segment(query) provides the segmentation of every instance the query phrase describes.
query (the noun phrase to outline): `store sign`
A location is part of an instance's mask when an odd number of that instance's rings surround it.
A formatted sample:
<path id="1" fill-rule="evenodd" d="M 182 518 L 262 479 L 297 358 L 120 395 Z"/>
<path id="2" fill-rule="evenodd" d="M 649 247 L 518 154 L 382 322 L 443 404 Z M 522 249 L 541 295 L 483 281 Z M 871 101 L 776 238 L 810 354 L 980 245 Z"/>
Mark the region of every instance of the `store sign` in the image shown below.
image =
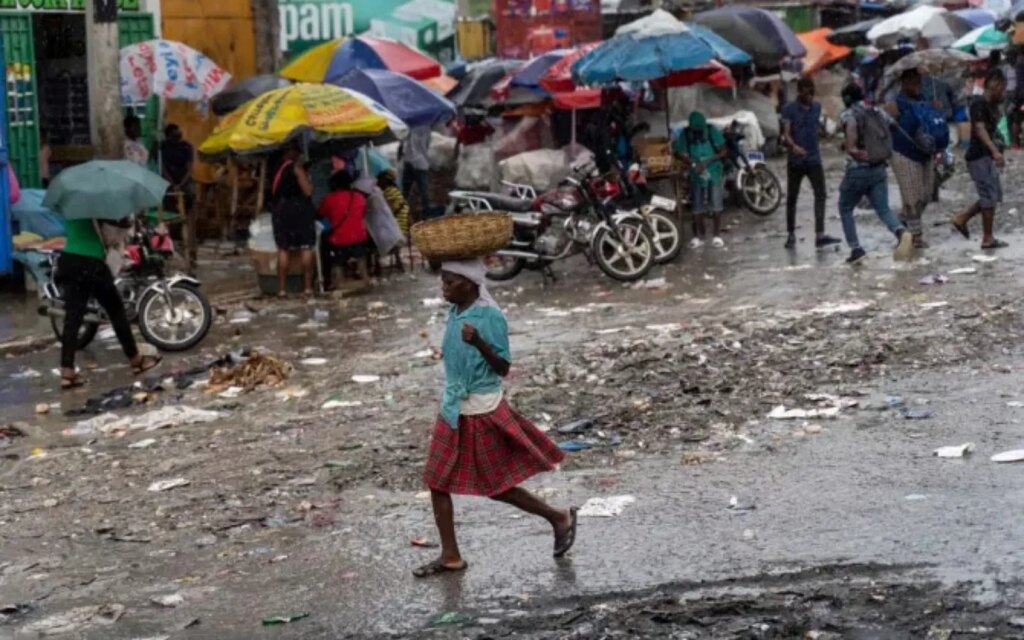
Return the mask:
<path id="1" fill-rule="evenodd" d="M 86 7 L 86 0 L 0 0 L 0 10 L 28 11 L 35 12 L 84 12 Z M 141 10 L 141 0 L 108 0 L 112 3 L 116 3 L 116 7 L 119 12 L 137 12 Z"/>
<path id="2" fill-rule="evenodd" d="M 390 38 L 403 42 L 445 62 L 454 56 L 455 3 L 451 0 L 378 0 L 374 2 L 348 2 L 340 0 L 279 0 L 282 50 L 294 55 L 327 41 L 357 34 L 364 34 Z"/>

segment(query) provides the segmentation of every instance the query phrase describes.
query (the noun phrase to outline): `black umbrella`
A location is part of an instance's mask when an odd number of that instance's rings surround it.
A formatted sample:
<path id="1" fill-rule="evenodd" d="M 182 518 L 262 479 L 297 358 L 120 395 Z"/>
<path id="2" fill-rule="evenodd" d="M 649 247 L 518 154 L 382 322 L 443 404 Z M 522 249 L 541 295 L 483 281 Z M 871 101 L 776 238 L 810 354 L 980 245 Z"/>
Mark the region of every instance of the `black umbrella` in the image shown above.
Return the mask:
<path id="1" fill-rule="evenodd" d="M 446 97 L 458 107 L 471 106 L 483 106 L 489 104 L 489 94 L 492 87 L 509 73 L 522 65 L 522 61 L 494 59 L 475 64 L 468 71 L 458 84 Z"/>
<path id="2" fill-rule="evenodd" d="M 749 54 L 757 67 L 771 69 L 779 67 L 784 58 L 803 58 L 807 53 L 806 49 L 791 29 L 778 16 L 764 9 L 742 6 L 729 6 L 695 14 L 690 21 L 708 28 L 738 48 Z"/>
<path id="3" fill-rule="evenodd" d="M 211 109 L 215 115 L 226 115 L 256 97 L 265 93 L 291 84 L 291 82 L 278 76 L 270 74 L 265 74 L 242 79 L 234 82 L 211 99 Z"/>
<path id="4" fill-rule="evenodd" d="M 832 33 L 827 36 L 827 40 L 832 44 L 850 47 L 855 47 L 869 44 L 867 37 L 867 32 L 874 26 L 885 18 L 880 17 L 862 21 L 836 29 Z"/>

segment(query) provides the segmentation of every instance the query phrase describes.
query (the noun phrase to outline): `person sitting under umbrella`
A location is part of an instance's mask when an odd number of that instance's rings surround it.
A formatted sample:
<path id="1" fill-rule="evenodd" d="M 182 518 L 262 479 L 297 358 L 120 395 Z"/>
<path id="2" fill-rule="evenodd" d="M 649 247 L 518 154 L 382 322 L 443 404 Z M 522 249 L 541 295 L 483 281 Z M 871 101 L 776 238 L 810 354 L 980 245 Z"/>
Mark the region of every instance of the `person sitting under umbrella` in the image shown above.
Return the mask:
<path id="1" fill-rule="evenodd" d="M 369 236 L 365 225 L 366 197 L 363 193 L 353 188 L 351 176 L 343 170 L 338 170 L 331 177 L 331 191 L 322 201 L 319 208 L 319 215 L 329 229 L 321 237 L 321 252 L 322 270 L 325 289 L 330 289 L 333 268 L 337 263 L 347 267 L 352 261 L 360 261 L 369 254 Z"/>

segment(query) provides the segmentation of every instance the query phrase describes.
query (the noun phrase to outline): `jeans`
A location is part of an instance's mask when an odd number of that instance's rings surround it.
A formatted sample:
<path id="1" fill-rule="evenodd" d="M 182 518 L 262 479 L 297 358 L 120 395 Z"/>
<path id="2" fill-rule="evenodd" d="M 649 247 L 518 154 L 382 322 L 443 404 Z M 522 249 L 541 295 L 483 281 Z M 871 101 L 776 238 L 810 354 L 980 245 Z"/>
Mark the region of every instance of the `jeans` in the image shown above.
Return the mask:
<path id="1" fill-rule="evenodd" d="M 426 219 L 429 215 L 430 209 L 428 187 L 428 170 L 421 170 L 414 168 L 410 163 L 404 163 L 402 173 L 402 184 L 401 188 L 403 196 L 408 202 L 412 202 L 410 196 L 414 186 L 418 189 L 420 198 L 421 209 L 418 219 Z"/>
<path id="2" fill-rule="evenodd" d="M 79 331 L 90 299 L 95 299 L 105 311 L 120 343 L 124 353 L 130 360 L 138 356 L 138 350 L 122 299 L 115 286 L 114 280 L 109 268 L 105 262 L 96 258 L 64 253 L 58 258 L 56 280 L 63 292 L 65 315 L 61 345 L 61 367 L 73 369 L 77 347 Z"/>
<path id="3" fill-rule="evenodd" d="M 856 166 L 848 167 L 840 187 L 839 202 L 839 210 L 845 239 L 851 250 L 860 249 L 854 217 L 854 209 L 863 196 L 867 196 L 879 219 L 895 234 L 904 228 L 890 209 L 888 198 L 888 179 L 885 165 L 871 166 Z"/>
<path id="4" fill-rule="evenodd" d="M 691 211 L 695 215 L 718 215 L 724 210 L 724 181 L 721 179 L 702 185 L 700 180 L 691 176 L 690 183 Z"/>
<path id="5" fill-rule="evenodd" d="M 826 194 L 825 177 L 823 166 L 820 162 L 815 164 L 789 164 L 787 171 L 787 231 L 792 235 L 795 231 L 796 207 L 802 182 L 805 176 L 809 179 L 814 196 L 815 233 L 821 235 L 825 230 L 825 208 Z"/>

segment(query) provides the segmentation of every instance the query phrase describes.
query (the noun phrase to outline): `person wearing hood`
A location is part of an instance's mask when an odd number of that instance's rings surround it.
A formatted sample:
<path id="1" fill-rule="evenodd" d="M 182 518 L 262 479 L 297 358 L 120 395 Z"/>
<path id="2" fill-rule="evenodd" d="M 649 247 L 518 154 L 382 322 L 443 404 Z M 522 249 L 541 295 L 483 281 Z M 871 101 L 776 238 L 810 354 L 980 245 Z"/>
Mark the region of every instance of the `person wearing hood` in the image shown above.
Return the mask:
<path id="1" fill-rule="evenodd" d="M 708 123 L 705 114 L 694 110 L 689 116 L 688 125 L 673 143 L 673 152 L 689 170 L 690 200 L 694 219 L 694 236 L 690 243 L 691 250 L 702 246 L 705 233 L 705 217 L 711 216 L 713 227 L 712 247 L 723 248 L 725 243 L 721 237 L 721 214 L 724 208 L 723 160 L 727 153 L 724 136 L 718 128 Z"/>
<path id="2" fill-rule="evenodd" d="M 508 374 L 511 360 L 506 319 L 487 290 L 485 267 L 480 259 L 443 262 L 441 268 L 442 294 L 451 303 L 442 345 L 445 382 L 440 413 L 434 427 L 423 478 L 431 493 L 433 511 L 441 542 L 440 557 L 414 570 L 416 578 L 466 570 L 468 564 L 461 556 L 455 533 L 452 494 L 486 496 L 547 520 L 554 533 L 554 557 L 564 556 L 576 541 L 577 509 L 556 509 L 518 485 L 538 473 L 552 470 L 563 458 L 563 453 L 542 431 L 510 407 L 503 394 L 501 378 Z"/>

